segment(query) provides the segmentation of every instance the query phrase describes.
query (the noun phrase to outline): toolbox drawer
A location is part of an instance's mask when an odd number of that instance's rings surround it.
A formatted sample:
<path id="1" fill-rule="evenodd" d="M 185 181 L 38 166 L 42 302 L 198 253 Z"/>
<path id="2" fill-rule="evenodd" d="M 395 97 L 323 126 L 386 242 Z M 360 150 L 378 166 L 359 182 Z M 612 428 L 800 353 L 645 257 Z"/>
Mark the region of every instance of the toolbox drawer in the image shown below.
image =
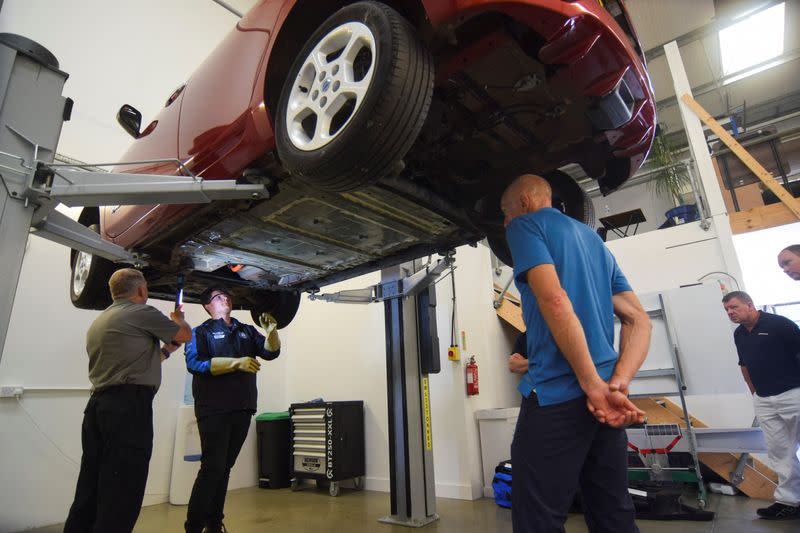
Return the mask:
<path id="1" fill-rule="evenodd" d="M 290 408 L 293 475 L 296 477 L 335 481 L 360 477 L 365 473 L 363 405 L 361 401 L 345 401 L 308 404 L 292 404 Z"/>

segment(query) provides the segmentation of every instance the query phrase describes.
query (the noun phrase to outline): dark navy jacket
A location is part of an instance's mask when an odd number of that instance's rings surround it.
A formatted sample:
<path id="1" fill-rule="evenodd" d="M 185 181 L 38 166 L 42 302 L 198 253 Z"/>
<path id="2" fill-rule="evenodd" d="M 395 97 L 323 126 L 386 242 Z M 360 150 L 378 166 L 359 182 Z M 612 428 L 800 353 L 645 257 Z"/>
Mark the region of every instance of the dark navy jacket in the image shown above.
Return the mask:
<path id="1" fill-rule="evenodd" d="M 232 373 L 215 376 L 211 375 L 210 359 L 216 357 L 260 357 L 267 360 L 274 360 L 281 351 L 269 352 L 264 345 L 265 337 L 249 324 L 244 324 L 232 317 L 230 326 L 226 325 L 223 319 L 210 319 L 192 330 L 192 340 L 185 345 L 185 352 L 187 369 L 193 374 L 192 390 L 195 403 L 195 413 L 197 418 L 210 415 L 242 410 L 255 413 L 257 398 L 256 374 L 237 371 Z"/>
<path id="2" fill-rule="evenodd" d="M 751 332 L 742 324 L 734 331 L 734 338 L 739 357 L 739 365 L 746 367 L 758 396 L 763 397 L 774 396 L 795 388 L 800 387 L 800 328 L 786 317 L 761 311 L 757 322 Z"/>

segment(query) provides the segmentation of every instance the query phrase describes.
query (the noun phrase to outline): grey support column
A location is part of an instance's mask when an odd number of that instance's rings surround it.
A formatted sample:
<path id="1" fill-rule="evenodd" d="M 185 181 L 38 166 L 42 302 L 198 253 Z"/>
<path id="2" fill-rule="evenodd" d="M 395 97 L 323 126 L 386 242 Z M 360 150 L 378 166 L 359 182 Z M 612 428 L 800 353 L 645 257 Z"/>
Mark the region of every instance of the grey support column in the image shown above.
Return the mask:
<path id="1" fill-rule="evenodd" d="M 70 112 L 72 102 L 62 96 L 61 92 L 68 75 L 58 69 L 58 63 L 48 51 L 32 41 L 18 36 L 3 33 L 0 37 L 0 183 L 0 273 L 0 358 L 2 353 L 12 309 L 32 217 L 37 206 L 23 191 L 33 178 L 34 160 L 52 162 L 63 122 Z"/>
<path id="2" fill-rule="evenodd" d="M 383 271 L 381 289 L 385 307 L 390 463 L 391 515 L 380 519 L 381 522 L 419 528 L 438 519 L 435 507 L 435 495 L 429 389 L 427 364 L 419 352 L 428 350 L 428 345 L 435 334 L 428 327 L 429 313 L 435 312 L 430 292 L 402 297 L 391 297 L 403 293 L 404 277 L 414 272 L 413 265 L 408 264 Z M 423 291 L 435 291 L 435 287 L 431 285 Z"/>

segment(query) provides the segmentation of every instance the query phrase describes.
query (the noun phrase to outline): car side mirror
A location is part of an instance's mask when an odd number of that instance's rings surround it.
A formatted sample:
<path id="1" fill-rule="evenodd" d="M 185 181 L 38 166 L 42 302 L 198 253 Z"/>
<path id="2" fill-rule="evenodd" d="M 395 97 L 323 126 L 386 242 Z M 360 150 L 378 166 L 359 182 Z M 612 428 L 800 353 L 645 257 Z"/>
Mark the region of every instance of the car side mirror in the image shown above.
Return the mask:
<path id="1" fill-rule="evenodd" d="M 117 120 L 124 130 L 134 138 L 139 138 L 142 120 L 142 114 L 135 108 L 125 103 L 119 110 L 117 116 Z"/>

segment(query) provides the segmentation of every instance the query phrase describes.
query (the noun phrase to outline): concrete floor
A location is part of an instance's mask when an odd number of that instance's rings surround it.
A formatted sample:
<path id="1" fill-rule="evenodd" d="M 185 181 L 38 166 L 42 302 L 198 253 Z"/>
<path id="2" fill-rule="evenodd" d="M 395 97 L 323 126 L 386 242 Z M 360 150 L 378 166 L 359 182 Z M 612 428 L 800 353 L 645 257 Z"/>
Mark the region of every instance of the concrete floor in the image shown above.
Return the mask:
<path id="1" fill-rule="evenodd" d="M 310 488 L 294 493 L 288 489 L 272 490 L 249 488 L 229 492 L 226 503 L 226 526 L 233 533 L 275 532 L 312 533 L 335 531 L 342 533 L 409 533 L 408 528 L 377 523 L 377 519 L 387 514 L 389 509 L 389 497 L 387 493 L 343 489 L 339 497 L 333 498 L 323 491 Z M 755 509 L 769 503 L 744 497 L 731 497 L 712 494 L 708 509 L 717 513 L 714 522 L 637 521 L 642 533 L 674 532 L 687 533 L 725 533 L 800 532 L 800 520 L 784 522 L 770 522 L 755 518 Z M 490 499 L 472 501 L 437 499 L 437 510 L 441 519 L 422 530 L 453 533 L 490 532 L 512 532 L 510 510 L 500 508 Z M 161 504 L 143 508 L 134 533 L 150 533 L 181 532 L 187 507 Z M 566 528 L 569 533 L 587 531 L 582 515 L 570 515 Z M 57 525 L 27 531 L 38 533 L 61 533 L 62 525 Z M 690 498 L 685 503 L 694 503 Z"/>

